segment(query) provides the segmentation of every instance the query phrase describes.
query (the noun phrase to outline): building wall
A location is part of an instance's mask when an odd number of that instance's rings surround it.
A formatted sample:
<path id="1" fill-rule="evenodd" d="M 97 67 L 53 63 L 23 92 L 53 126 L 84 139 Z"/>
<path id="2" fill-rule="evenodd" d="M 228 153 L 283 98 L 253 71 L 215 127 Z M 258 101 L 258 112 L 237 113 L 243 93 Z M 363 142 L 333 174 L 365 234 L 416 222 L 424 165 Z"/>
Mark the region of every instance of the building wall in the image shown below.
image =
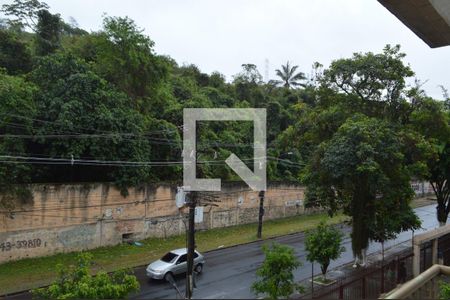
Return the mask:
<path id="1" fill-rule="evenodd" d="M 432 185 L 428 182 L 427 182 L 415 180 L 411 182 L 411 186 L 415 193 L 416 197 L 423 197 L 429 195 L 433 195 L 434 193 L 434 191 Z"/>
<path id="2" fill-rule="evenodd" d="M 183 219 L 188 211 L 179 209 L 175 206 L 176 185 L 162 184 L 156 186 L 151 184 L 138 188 L 130 189 L 128 197 L 123 197 L 117 189 L 107 184 L 92 184 L 88 185 L 32 185 L 33 200 L 24 204 L 18 201 L 12 211 L 0 210 L 0 263 L 23 258 L 49 255 L 57 253 L 90 249 L 102 246 L 119 244 L 126 239 L 138 240 L 149 237 L 166 237 L 183 233 L 185 229 Z M 250 190 L 245 184 L 231 182 L 223 184 L 218 200 L 217 207 L 204 206 L 203 222 L 196 225 L 199 230 L 257 222 L 259 209 L 258 193 Z M 265 195 L 265 220 L 313 212 L 304 210 L 304 188 L 293 184 L 270 183 Z"/>

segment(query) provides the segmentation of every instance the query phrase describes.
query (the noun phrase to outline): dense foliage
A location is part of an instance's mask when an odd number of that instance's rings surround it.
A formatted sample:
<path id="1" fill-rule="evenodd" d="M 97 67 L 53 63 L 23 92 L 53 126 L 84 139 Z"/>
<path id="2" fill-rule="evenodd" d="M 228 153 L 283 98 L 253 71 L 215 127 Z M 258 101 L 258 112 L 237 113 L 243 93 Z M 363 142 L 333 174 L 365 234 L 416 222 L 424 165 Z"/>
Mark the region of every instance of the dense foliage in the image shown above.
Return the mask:
<path id="1" fill-rule="evenodd" d="M 430 123 L 419 130 L 418 121 L 425 116 L 420 110 L 424 103 L 429 102 L 439 105 L 437 101 L 427 98 L 421 90 L 419 85 L 411 87 L 406 86 L 406 79 L 415 73 L 403 62 L 404 54 L 400 52 L 400 46 L 386 46 L 382 53 L 356 53 L 352 57 L 333 61 L 328 69 L 319 72 L 317 83 L 314 87 L 315 102 L 300 112 L 296 123 L 282 133 L 280 140 L 295 146 L 306 163 L 306 167 L 301 170 L 301 180 L 308 185 L 307 198 L 309 205 L 319 205 L 329 209 L 330 215 L 342 207 L 346 214 L 352 217 L 352 248 L 356 257 L 363 258 L 364 251 L 370 239 L 381 242 L 394 237 L 401 231 L 418 228 L 421 224 L 408 204 L 414 195 L 409 182 L 414 178 L 426 178 L 433 182 L 430 172 L 433 164 L 437 163 L 441 166 L 437 171 L 441 179 L 445 177 L 445 161 L 436 160 L 436 148 L 423 130 L 437 133 Z M 441 116 L 440 129 L 448 125 L 448 112 L 442 104 L 437 111 Z M 438 141 L 445 144 L 446 138 L 440 137 Z"/>
<path id="2" fill-rule="evenodd" d="M 49 11 L 48 5 L 37 0 L 16 0 L 2 6 L 2 11 L 9 19 L 0 26 L 0 178 L 1 206 L 10 208 L 12 196 L 26 199 L 27 194 L 21 187 L 38 182 L 114 182 L 126 196 L 127 188 L 151 181 L 181 181 L 183 154 L 181 139 L 183 132 L 183 108 L 238 108 L 255 107 L 267 109 L 268 180 L 296 180 L 308 185 L 307 204 L 328 207 L 330 214 L 341 208 L 352 218 L 353 228 L 352 238 L 355 255 L 360 255 L 370 239 L 382 242 L 405 230 L 419 227 L 419 222 L 408 204 L 414 195 L 409 182 L 416 177 L 432 182 L 438 201 L 438 220 L 445 224 L 450 210 L 450 99 L 438 100 L 428 98 L 418 85 L 410 87 L 406 81 L 415 74 L 405 62 L 399 46 L 386 46 L 381 53 L 355 53 L 352 57 L 335 60 L 326 69 L 319 63 L 314 63 L 311 72 L 314 76 L 306 80 L 303 72 L 288 62 L 276 71 L 278 79 L 264 82 L 255 64 L 246 63 L 230 82 L 220 72 L 204 73 L 195 65 L 180 65 L 169 57 L 155 53 L 153 41 L 129 18 L 105 16 L 101 30 L 89 33 L 78 27 L 75 21 L 68 23 Z M 253 169 L 253 125 L 249 122 L 200 122 L 197 135 L 198 163 L 197 172 L 200 177 L 219 177 L 225 180 L 236 180 L 238 176 L 223 162 L 232 152 L 248 163 L 249 168 Z"/>
<path id="3" fill-rule="evenodd" d="M 368 246 L 371 230 L 377 221 L 378 209 L 378 203 L 381 202 L 380 209 L 392 205 L 389 210 L 385 212 L 384 219 L 389 220 L 400 220 L 404 222 L 395 223 L 392 232 L 398 232 L 418 227 L 420 223 L 408 204 L 413 195 L 407 170 L 404 163 L 404 156 L 401 151 L 401 142 L 395 131 L 384 121 L 356 114 L 344 122 L 331 139 L 320 144 L 315 153 L 307 170 L 306 181 L 310 185 L 309 197 L 316 197 L 320 201 L 331 207 L 338 204 L 344 208 L 344 212 L 352 217 L 352 245 L 354 253 L 358 254 Z"/>
<path id="4" fill-rule="evenodd" d="M 446 282 L 443 281 L 439 282 L 440 296 L 439 300 L 440 299 L 449 299 L 450 297 L 450 284 Z"/>
<path id="5" fill-rule="evenodd" d="M 422 97 L 416 104 L 416 108 L 411 117 L 411 122 L 414 129 L 422 134 L 430 146 L 428 150 L 428 155 L 426 160 L 427 170 L 424 176 L 431 183 L 436 195 L 438 204 L 437 209 L 437 216 L 438 220 L 441 224 L 445 224 L 450 211 L 450 111 L 448 106 L 446 107 L 450 100 L 447 95 L 447 102 L 438 102 L 426 97 Z"/>
<path id="6" fill-rule="evenodd" d="M 129 272 L 124 270 L 117 271 L 110 275 L 103 271 L 98 272 L 94 277 L 91 273 L 92 255 L 89 253 L 82 253 L 78 255 L 76 267 L 71 267 L 58 265 L 59 274 L 59 278 L 48 287 L 35 289 L 32 293 L 34 297 L 48 299 L 124 299 L 131 293 L 139 290 L 139 284 L 135 276 Z"/>
<path id="7" fill-rule="evenodd" d="M 275 180 L 295 180 L 299 166 L 285 158 L 298 158 L 292 149 L 277 147 L 277 136 L 293 122 L 295 114 L 293 104 L 298 103 L 305 91 L 264 83 L 255 65 L 243 64 L 243 71 L 235 76 L 232 82 L 227 82 L 222 74 L 215 72 L 209 75 L 201 72 L 195 65 L 179 65 L 169 57 L 156 54 L 153 49 L 154 43 L 131 19 L 105 16 L 101 31 L 89 33 L 65 22 L 56 14 L 52 14 L 46 4 L 38 1 L 15 0 L 12 4 L 4 5 L 3 12 L 12 18 L 0 32 L 0 46 L 1 88 L 0 93 L 2 106 L 0 112 L 2 168 L 7 169 L 0 179 L 0 186 L 6 187 L 13 183 L 106 181 L 115 183 L 126 196 L 128 187 L 151 181 L 180 181 L 182 161 L 183 107 L 263 107 L 268 109 L 268 131 L 269 178 Z M 233 152 L 253 167 L 253 150 L 252 145 L 253 125 L 249 122 L 202 122 L 199 127 L 198 140 L 199 174 L 233 180 L 239 177 L 225 165 L 224 160 Z M 294 74 L 293 85 L 303 79 Z M 294 72 L 296 65 L 287 71 Z"/>
<path id="8" fill-rule="evenodd" d="M 302 287 L 295 283 L 294 278 L 293 271 L 301 265 L 301 264 L 295 256 L 293 248 L 281 244 L 273 243 L 270 247 L 264 246 L 263 251 L 265 255 L 265 259 L 260 268 L 258 269 L 256 274 L 258 278 L 258 280 L 252 284 L 252 290 L 257 294 L 266 294 L 270 299 L 287 298 L 296 290 L 302 290 Z"/>

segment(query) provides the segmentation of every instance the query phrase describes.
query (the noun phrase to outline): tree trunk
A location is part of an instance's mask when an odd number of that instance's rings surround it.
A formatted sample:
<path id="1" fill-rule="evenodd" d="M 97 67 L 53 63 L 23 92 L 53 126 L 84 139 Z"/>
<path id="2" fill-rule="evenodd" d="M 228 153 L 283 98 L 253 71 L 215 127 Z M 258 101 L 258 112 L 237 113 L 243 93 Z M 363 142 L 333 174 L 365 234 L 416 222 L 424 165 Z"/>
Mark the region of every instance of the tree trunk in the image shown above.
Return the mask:
<path id="1" fill-rule="evenodd" d="M 437 201 L 437 219 L 440 225 L 440 226 L 444 226 L 446 223 L 450 210 L 450 200 L 449 202 L 450 193 L 448 183 L 445 179 L 444 181 L 436 182 L 430 182 L 433 188 Z"/>
<path id="2" fill-rule="evenodd" d="M 362 262 L 361 266 L 365 267 L 367 262 L 367 245 L 362 251 Z"/>
<path id="3" fill-rule="evenodd" d="M 442 197 L 440 200 L 439 198 L 441 197 L 437 198 L 438 204 L 436 208 L 437 210 L 437 217 L 440 226 L 444 226 L 448 217 L 448 213 L 446 213 L 446 207 L 444 203 Z"/>
<path id="4" fill-rule="evenodd" d="M 329 265 L 329 261 L 323 264 L 321 264 L 321 268 L 322 274 L 324 279 L 326 279 L 326 275 L 327 269 Z"/>
<path id="5" fill-rule="evenodd" d="M 352 247 L 353 253 L 355 257 L 363 258 L 363 249 L 367 248 L 369 241 L 369 225 L 372 219 L 370 215 L 372 212 L 368 205 L 371 201 L 366 193 L 365 193 L 363 188 L 358 188 L 352 200 L 352 207 L 353 205 L 352 214 L 352 231 L 351 235 L 352 241 Z"/>

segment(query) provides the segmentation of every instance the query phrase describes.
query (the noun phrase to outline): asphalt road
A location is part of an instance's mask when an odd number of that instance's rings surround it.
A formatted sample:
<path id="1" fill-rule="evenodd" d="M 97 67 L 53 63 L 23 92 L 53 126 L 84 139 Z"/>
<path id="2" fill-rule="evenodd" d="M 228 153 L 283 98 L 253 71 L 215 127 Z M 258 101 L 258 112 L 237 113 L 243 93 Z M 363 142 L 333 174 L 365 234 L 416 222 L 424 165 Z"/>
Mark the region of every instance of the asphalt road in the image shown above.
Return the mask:
<path id="1" fill-rule="evenodd" d="M 255 272 L 265 258 L 260 247 L 266 242 L 262 241 L 204 253 L 206 261 L 202 274 L 198 276 L 196 281 L 197 287 L 194 291 L 193 299 L 231 299 L 256 298 L 249 288 L 255 280 Z M 167 282 L 147 279 L 145 272 L 145 267 L 135 268 L 135 273 L 141 283 L 141 292 L 133 299 L 173 299 L 178 297 L 174 288 Z M 295 271 L 295 279 L 299 281 L 311 277 L 311 264 L 306 261 L 304 247 L 304 233 L 299 233 L 274 239 L 277 242 L 294 247 L 297 256 L 304 264 Z M 435 205 L 430 205 L 415 209 L 417 215 L 421 218 L 423 230 L 417 231 L 415 233 L 429 230 L 440 226 L 436 220 Z M 350 237 L 349 239 L 350 228 L 346 226 L 340 226 L 346 235 L 343 244 L 346 250 L 339 259 L 331 263 L 329 269 L 348 263 L 353 261 Z M 385 243 L 385 248 L 410 240 L 413 232 L 404 232 L 396 239 Z M 179 289 L 184 295 L 185 285 L 185 276 L 177 276 L 176 281 Z M 378 243 L 371 243 L 368 250 L 368 254 L 380 251 L 382 246 Z M 315 265 L 314 273 L 318 274 L 320 270 L 319 266 Z"/>

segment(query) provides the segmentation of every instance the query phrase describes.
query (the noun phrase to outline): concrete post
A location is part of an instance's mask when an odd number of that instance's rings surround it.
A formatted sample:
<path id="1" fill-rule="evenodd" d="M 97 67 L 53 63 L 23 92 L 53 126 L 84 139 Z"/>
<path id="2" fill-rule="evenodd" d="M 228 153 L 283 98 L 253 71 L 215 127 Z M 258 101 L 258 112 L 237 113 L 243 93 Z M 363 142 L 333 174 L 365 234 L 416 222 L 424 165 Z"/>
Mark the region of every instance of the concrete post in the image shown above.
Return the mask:
<path id="1" fill-rule="evenodd" d="M 259 214 L 258 222 L 257 237 L 260 239 L 262 236 L 262 227 L 264 212 L 264 205 L 265 191 L 260 191 L 259 194 L 260 199 Z"/>
<path id="2" fill-rule="evenodd" d="M 413 260 L 413 276 L 415 277 L 419 275 L 420 273 L 420 246 L 418 245 L 414 245 L 413 248 L 414 255 Z"/>
<path id="3" fill-rule="evenodd" d="M 438 262 L 438 239 L 436 238 L 437 239 L 433 239 L 432 244 L 432 264 L 437 264 Z"/>

